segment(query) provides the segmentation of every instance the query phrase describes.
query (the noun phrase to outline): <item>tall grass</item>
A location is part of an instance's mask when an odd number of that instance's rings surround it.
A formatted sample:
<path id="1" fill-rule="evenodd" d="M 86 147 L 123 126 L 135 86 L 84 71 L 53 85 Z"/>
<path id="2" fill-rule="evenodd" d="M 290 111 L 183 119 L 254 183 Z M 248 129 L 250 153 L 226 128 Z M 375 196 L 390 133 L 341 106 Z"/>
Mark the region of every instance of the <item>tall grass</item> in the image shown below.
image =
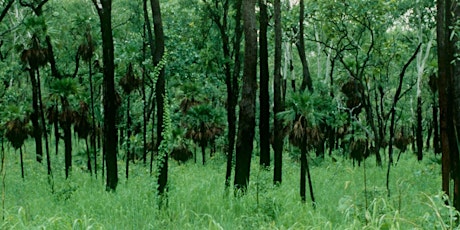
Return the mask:
<path id="1" fill-rule="evenodd" d="M 455 229 L 458 213 L 443 204 L 445 199 L 439 191 L 441 186 L 440 165 L 433 157 L 425 157 L 425 161 L 418 163 L 413 154 L 404 154 L 397 166 L 393 168 L 391 188 L 393 192 L 391 197 L 387 196 L 385 185 L 385 169 L 376 166 L 374 157 L 367 159 L 367 193 L 364 192 L 363 167 L 353 167 L 350 161 L 337 155 L 333 156 L 338 160 L 333 162 L 330 158 L 320 159 L 313 158 L 311 167 L 317 208 L 313 209 L 310 202 L 301 203 L 299 192 L 299 162 L 292 159 L 286 154 L 283 167 L 283 183 L 279 186 L 272 186 L 272 171 L 260 170 L 255 159 L 251 169 L 251 179 L 247 196 L 235 198 L 232 191 L 224 191 L 225 157 L 218 155 L 211 159 L 205 166 L 191 162 L 180 165 L 171 161 L 168 200 L 168 207 L 160 210 L 157 205 L 155 180 L 148 172 L 148 167 L 138 164 L 133 165 L 128 182 L 121 176 L 125 173 L 120 170 L 120 183 L 115 193 L 107 192 L 100 174 L 98 180 L 83 171 L 84 163 L 74 165 L 70 179 L 64 180 L 62 154 L 54 157 L 55 192 L 51 193 L 46 174 L 46 166 L 36 163 L 29 147 L 25 157 L 26 177 L 23 181 L 20 176 L 18 154 L 11 150 L 6 153 L 6 169 L 5 218 L 0 226 L 1 229 Z M 370 202 L 366 210 L 365 195 Z"/>

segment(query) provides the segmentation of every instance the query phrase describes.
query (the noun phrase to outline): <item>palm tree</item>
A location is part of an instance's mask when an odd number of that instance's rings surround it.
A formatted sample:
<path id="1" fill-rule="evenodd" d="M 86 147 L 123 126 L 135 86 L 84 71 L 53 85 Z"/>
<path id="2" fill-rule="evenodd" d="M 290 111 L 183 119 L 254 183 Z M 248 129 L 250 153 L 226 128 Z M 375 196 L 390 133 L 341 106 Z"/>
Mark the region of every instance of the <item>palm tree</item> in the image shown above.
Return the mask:
<path id="1" fill-rule="evenodd" d="M 223 131 L 224 121 L 223 122 L 224 115 L 224 111 L 219 107 L 215 107 L 209 104 L 199 104 L 189 109 L 187 113 L 187 123 L 188 125 L 186 134 L 186 138 L 192 139 L 196 143 L 201 147 L 202 155 L 202 160 L 203 166 L 205 163 L 205 150 L 209 143 L 213 140 L 218 136 L 222 135 Z M 195 158 L 196 160 L 196 153 Z"/>
<path id="2" fill-rule="evenodd" d="M 40 75 L 39 68 L 45 66 L 49 59 L 49 53 L 47 49 L 41 46 L 38 36 L 34 34 L 31 40 L 31 47 L 28 49 L 24 49 L 21 54 L 21 60 L 27 67 L 29 74 L 32 86 L 32 102 L 33 112 L 30 117 L 32 122 L 33 128 L 33 134 L 35 139 L 36 153 L 36 158 L 38 162 L 41 162 L 43 157 L 42 140 L 42 128 L 39 123 L 39 119 L 42 112 L 42 107 L 40 91 Z M 44 119 L 42 116 L 42 122 Z M 42 124 L 44 128 L 45 124 Z"/>
<path id="3" fill-rule="evenodd" d="M 24 164 L 23 157 L 22 146 L 25 140 L 27 139 L 29 131 L 27 125 L 29 121 L 25 119 L 16 118 L 9 121 L 5 124 L 5 135 L 8 140 L 16 150 L 19 149 L 20 151 L 20 157 L 21 175 L 24 180 Z"/>
<path id="4" fill-rule="evenodd" d="M 316 146 L 320 143 L 324 143 L 323 140 L 324 135 L 320 129 L 320 124 L 325 124 L 328 112 L 332 110 L 332 103 L 317 93 L 312 93 L 304 91 L 293 93 L 291 97 L 287 99 L 286 110 L 278 114 L 277 117 L 283 120 L 285 125 L 290 126 L 290 132 L 289 139 L 291 144 L 301 149 L 301 154 L 300 159 L 301 163 L 300 186 L 300 194 L 302 202 L 306 201 L 306 182 L 305 173 L 307 175 L 312 203 L 315 207 L 315 201 L 311 177 L 308 161 L 307 153 L 311 148 Z"/>
<path id="5" fill-rule="evenodd" d="M 140 81 L 135 75 L 133 69 L 131 62 L 128 67 L 127 72 L 120 80 L 119 84 L 122 88 L 124 92 L 127 96 L 126 100 L 127 100 L 126 118 L 127 120 L 126 126 L 127 132 L 127 144 L 126 149 L 127 147 L 126 154 L 126 177 L 128 180 L 129 174 L 129 160 L 131 160 L 132 159 L 130 145 L 130 138 L 132 134 L 131 127 L 132 119 L 130 113 L 130 95 L 133 91 L 139 87 L 141 82 Z"/>

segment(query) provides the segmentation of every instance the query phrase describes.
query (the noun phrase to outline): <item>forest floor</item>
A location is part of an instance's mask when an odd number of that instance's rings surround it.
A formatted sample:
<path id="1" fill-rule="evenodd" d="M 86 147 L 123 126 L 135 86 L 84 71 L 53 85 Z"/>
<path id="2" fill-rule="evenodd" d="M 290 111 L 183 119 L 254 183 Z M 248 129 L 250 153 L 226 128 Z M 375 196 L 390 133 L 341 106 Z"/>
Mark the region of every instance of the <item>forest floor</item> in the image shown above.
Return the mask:
<path id="1" fill-rule="evenodd" d="M 155 177 L 150 175 L 148 167 L 139 162 L 131 166 L 129 180 L 125 180 L 124 161 L 119 161 L 119 182 L 116 192 L 106 192 L 100 168 L 97 179 L 84 170 L 83 157 L 75 157 L 71 177 L 65 181 L 62 154 L 53 157 L 54 173 L 54 191 L 52 191 L 46 172 L 46 165 L 37 163 L 30 152 L 33 148 L 29 146 L 25 151 L 25 180 L 21 179 L 18 151 L 6 150 L 4 173 L 2 177 L 2 218 L 0 229 L 454 229 L 459 227 L 455 222 L 455 212 L 445 205 L 441 191 L 441 170 L 439 157 L 427 152 L 423 162 L 417 162 L 415 156 L 410 153 L 403 154 L 399 163 L 391 168 L 390 183 L 391 197 L 386 189 L 386 167 L 376 167 L 375 158 L 371 157 L 366 160 L 366 166 L 353 166 L 350 160 L 335 153 L 332 158 L 328 155 L 324 159 L 314 158 L 310 159 L 310 164 L 317 209 L 313 209 L 309 195 L 306 203 L 302 203 L 299 194 L 299 183 L 300 165 L 289 153 L 285 154 L 283 166 L 283 183 L 277 187 L 272 185 L 272 171 L 262 170 L 258 167 L 258 158 L 254 156 L 251 171 L 251 179 L 247 195 L 240 197 L 234 197 L 233 192 L 225 191 L 224 187 L 225 167 L 225 157 L 218 154 L 207 162 L 205 166 L 191 161 L 182 165 L 170 160 L 168 204 L 160 209 L 156 193 Z M 366 188 L 364 182 L 364 168 L 366 173 Z"/>

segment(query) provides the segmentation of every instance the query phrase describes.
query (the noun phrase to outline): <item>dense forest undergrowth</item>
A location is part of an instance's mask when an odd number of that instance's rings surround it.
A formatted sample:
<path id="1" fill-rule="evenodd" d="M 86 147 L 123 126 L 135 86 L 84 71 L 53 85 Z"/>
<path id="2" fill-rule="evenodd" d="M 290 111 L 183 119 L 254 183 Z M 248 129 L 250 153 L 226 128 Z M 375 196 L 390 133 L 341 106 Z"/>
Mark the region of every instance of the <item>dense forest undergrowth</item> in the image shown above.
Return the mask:
<path id="1" fill-rule="evenodd" d="M 2 194 L 2 202 L 4 219 L 0 227 L 6 229 L 276 229 L 455 229 L 455 213 L 444 204 L 440 191 L 441 173 L 440 158 L 429 152 L 422 162 L 415 161 L 415 155 L 411 153 L 404 153 L 397 165 L 392 170 L 393 177 L 390 182 L 391 197 L 388 197 L 385 185 L 386 169 L 376 166 L 373 156 L 365 161 L 367 181 L 365 194 L 364 173 L 364 166 L 359 167 L 355 166 L 339 152 L 334 152 L 333 157 L 311 158 L 311 171 L 316 198 L 316 209 L 308 202 L 303 204 L 298 195 L 299 167 L 293 152 L 284 156 L 284 182 L 278 186 L 273 186 L 271 172 L 259 169 L 258 163 L 253 163 L 251 169 L 252 177 L 247 195 L 240 197 L 234 197 L 231 191 L 225 192 L 222 180 L 226 162 L 224 154 L 217 154 L 204 165 L 190 161 L 184 164 L 170 163 L 170 181 L 167 207 L 158 208 L 155 174 L 150 177 L 148 167 L 140 162 L 132 166 L 129 180 L 120 177 L 120 185 L 116 192 L 106 192 L 104 181 L 100 173 L 97 179 L 84 171 L 85 166 L 83 162 L 74 166 L 70 177 L 66 180 L 63 172 L 54 174 L 54 193 L 47 178 L 45 165 L 37 163 L 34 155 L 30 154 L 33 145 L 28 144 L 25 149 L 25 179 L 21 178 L 19 159 L 19 153 L 7 148 L 5 155 L 5 174 L 2 180 L 5 190 Z M 53 157 L 53 164 L 64 160 L 61 154 Z M 120 160 L 120 170 L 123 164 Z"/>

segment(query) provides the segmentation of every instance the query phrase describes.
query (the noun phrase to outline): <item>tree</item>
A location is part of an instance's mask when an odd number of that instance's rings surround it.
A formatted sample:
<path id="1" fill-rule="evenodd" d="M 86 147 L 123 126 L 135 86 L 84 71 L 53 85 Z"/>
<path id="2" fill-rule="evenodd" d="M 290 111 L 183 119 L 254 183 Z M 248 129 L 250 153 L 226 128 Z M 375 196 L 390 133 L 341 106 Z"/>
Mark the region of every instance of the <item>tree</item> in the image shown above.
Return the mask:
<path id="1" fill-rule="evenodd" d="M 234 184 L 236 191 L 240 192 L 244 194 L 246 192 L 249 181 L 250 170 L 250 166 L 253 148 L 253 141 L 255 133 L 255 106 L 257 82 L 257 36 L 256 31 L 255 0 L 243 1 L 242 8 L 242 13 L 245 41 L 242 96 L 239 106 L 240 107 L 239 116 L 238 134 L 236 148 L 236 159 Z"/>
<path id="2" fill-rule="evenodd" d="M 259 0 L 260 13 L 259 20 L 260 29 L 259 36 L 259 43 L 260 41 L 259 50 L 260 69 L 259 92 L 260 116 L 259 120 L 260 156 L 260 165 L 264 167 L 270 166 L 270 126 L 269 122 L 270 116 L 269 106 L 270 108 L 269 87 L 269 78 L 268 51 L 267 32 L 269 20 L 266 0 Z"/>
<path id="3" fill-rule="evenodd" d="M 311 93 L 313 91 L 313 87 L 312 80 L 311 78 L 305 51 L 304 30 L 304 19 L 305 15 L 304 10 L 305 7 L 304 0 L 300 0 L 299 5 L 300 5 L 299 20 L 299 26 L 298 39 L 296 43 L 299 55 L 302 65 L 302 75 L 303 75 L 301 87 L 300 88 L 302 91 L 308 87 L 308 89 Z"/>
<path id="4" fill-rule="evenodd" d="M 448 28 L 453 30 L 450 33 L 454 36 L 448 36 L 453 40 L 449 40 L 452 44 L 451 46 L 454 53 L 453 56 L 447 56 L 454 61 L 453 68 L 451 68 L 450 82 L 447 78 L 448 84 L 448 104 L 452 117 L 452 121 L 450 124 L 449 146 L 450 154 L 450 168 L 451 177 L 453 180 L 454 186 L 453 193 L 453 206 L 458 210 L 460 210 L 460 157 L 458 144 L 460 140 L 460 136 L 459 132 L 460 126 L 460 77 L 459 78 L 460 70 L 460 60 L 457 55 L 460 51 L 460 39 L 459 35 L 460 25 L 460 6 L 458 1 L 453 1 L 449 8 L 452 13 L 451 23 L 448 19 L 447 22 L 452 25 Z"/>
<path id="5" fill-rule="evenodd" d="M 99 2 L 96 0 L 92 0 L 93 3 L 98 13 L 100 21 L 102 39 L 103 59 L 104 88 L 103 93 L 104 121 L 103 144 L 103 153 L 105 157 L 105 161 L 107 170 L 106 185 L 106 191 L 115 191 L 118 183 L 117 149 L 116 120 L 117 106 L 115 98 L 116 98 L 114 78 L 114 71 L 115 67 L 114 62 L 114 48 L 112 30 L 112 22 L 111 18 L 112 14 L 112 0 L 102 0 Z"/>
<path id="6" fill-rule="evenodd" d="M 153 55 L 153 62 L 154 66 L 158 66 L 164 57 L 165 41 L 161 15 L 160 4 L 159 0 L 150 0 L 152 11 L 152 15 L 154 28 L 155 40 L 155 49 Z M 160 146 L 163 139 L 162 133 L 163 133 L 164 112 L 165 88 L 165 78 L 164 67 L 163 65 L 159 72 L 158 78 L 156 84 L 156 90 L 157 118 L 157 147 Z M 159 162 L 161 163 L 159 166 L 160 171 L 158 177 L 158 191 L 160 195 L 164 194 L 167 188 L 168 172 L 168 155 L 166 152 L 162 157 Z"/>
<path id="7" fill-rule="evenodd" d="M 280 0 L 274 0 L 274 10 L 275 32 L 275 43 L 274 66 L 274 83 L 273 81 L 274 89 L 274 126 L 273 135 L 274 139 L 273 143 L 274 155 L 274 183 L 277 184 L 282 182 L 282 157 L 283 143 L 284 135 L 282 131 L 283 129 L 281 120 L 276 116 L 279 112 L 283 111 L 283 107 L 281 95 L 281 54 L 282 37 L 281 16 L 281 5 Z"/>

